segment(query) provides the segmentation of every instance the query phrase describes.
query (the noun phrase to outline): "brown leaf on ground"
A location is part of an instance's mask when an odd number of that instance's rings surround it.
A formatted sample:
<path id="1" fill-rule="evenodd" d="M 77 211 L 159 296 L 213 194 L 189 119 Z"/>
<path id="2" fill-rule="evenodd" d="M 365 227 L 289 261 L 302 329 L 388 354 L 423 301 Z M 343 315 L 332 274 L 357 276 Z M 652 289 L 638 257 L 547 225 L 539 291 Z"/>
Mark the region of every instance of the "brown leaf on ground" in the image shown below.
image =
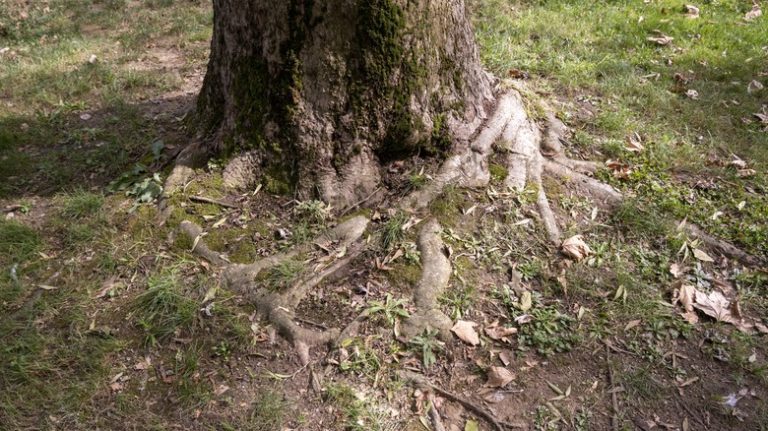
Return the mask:
<path id="1" fill-rule="evenodd" d="M 503 367 L 490 367 L 490 368 L 487 374 L 488 379 L 486 383 L 486 386 L 498 388 L 502 388 L 511 382 L 516 378 L 515 374 Z"/>
<path id="2" fill-rule="evenodd" d="M 570 258 L 578 261 L 583 259 L 592 253 L 591 249 L 584 241 L 582 235 L 576 235 L 572 237 L 565 240 L 562 244 L 561 248 L 563 253 Z"/>
<path id="3" fill-rule="evenodd" d="M 496 321 L 490 325 L 486 326 L 484 330 L 486 334 L 492 339 L 498 341 L 502 341 L 507 343 L 511 343 L 510 337 L 518 332 L 517 328 L 512 328 L 508 327 L 500 326 L 498 321 Z"/>
<path id="4" fill-rule="evenodd" d="M 625 179 L 629 177 L 633 171 L 627 164 L 619 161 L 613 160 L 607 160 L 605 164 L 611 171 L 614 177 L 618 179 Z"/>
<path id="5" fill-rule="evenodd" d="M 479 335 L 474 328 L 478 324 L 473 322 L 460 320 L 452 327 L 451 331 L 460 339 L 466 343 L 475 346 L 480 343 Z"/>
<path id="6" fill-rule="evenodd" d="M 675 278 L 680 278 L 685 272 L 684 268 L 681 268 L 680 264 L 674 263 L 670 265 L 669 271 L 671 275 Z"/>
<path id="7" fill-rule="evenodd" d="M 768 328 L 758 319 L 745 316 L 741 313 L 740 307 L 736 298 L 727 296 L 736 294 L 735 290 L 726 285 L 719 290 L 714 290 L 709 293 L 702 292 L 692 285 L 679 282 L 673 293 L 673 304 L 680 304 L 684 311 L 681 316 L 692 324 L 698 323 L 698 317 L 694 311 L 698 311 L 718 321 L 734 325 L 739 331 L 747 333 L 768 333 Z"/>
<path id="8" fill-rule="evenodd" d="M 696 259 L 703 262 L 714 262 L 714 259 L 705 252 L 702 250 L 695 248 L 697 249 L 693 249 L 693 254 Z"/>
<path id="9" fill-rule="evenodd" d="M 657 45 L 662 46 L 666 46 L 670 44 L 674 39 L 674 38 L 666 35 L 660 32 L 657 32 L 658 36 L 650 36 L 646 38 L 647 41 L 655 43 Z"/>
<path id="10" fill-rule="evenodd" d="M 634 132 L 627 138 L 625 147 L 627 151 L 634 152 L 638 153 L 643 151 L 644 149 L 641 136 L 636 132 Z"/>
<path id="11" fill-rule="evenodd" d="M 747 92 L 750 94 L 757 92 L 763 89 L 765 87 L 764 86 L 761 82 L 756 80 L 751 80 L 747 87 Z"/>
<path id="12" fill-rule="evenodd" d="M 700 14 L 700 9 L 697 7 L 693 5 L 685 5 L 683 9 L 684 13 L 685 11 L 685 16 L 690 19 L 695 19 L 699 18 Z"/>
<path id="13" fill-rule="evenodd" d="M 759 4 L 753 4 L 752 9 L 748 12 L 745 15 L 743 19 L 746 21 L 752 21 L 761 16 L 762 15 L 762 11 Z"/>

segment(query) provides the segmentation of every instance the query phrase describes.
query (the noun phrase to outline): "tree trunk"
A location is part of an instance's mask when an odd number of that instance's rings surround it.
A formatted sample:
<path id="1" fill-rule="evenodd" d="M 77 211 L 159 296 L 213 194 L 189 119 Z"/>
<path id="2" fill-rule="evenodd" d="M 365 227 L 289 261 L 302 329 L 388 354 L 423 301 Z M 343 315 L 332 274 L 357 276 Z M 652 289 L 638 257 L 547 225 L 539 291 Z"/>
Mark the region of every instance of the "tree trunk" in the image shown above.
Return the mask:
<path id="1" fill-rule="evenodd" d="M 295 190 L 301 197 L 318 196 L 340 207 L 369 195 L 379 184 L 381 163 L 418 154 L 437 155 L 467 144 L 467 140 L 493 108 L 492 78 L 483 70 L 463 0 L 214 0 L 214 31 L 210 62 L 198 105 L 199 119 L 209 133 L 209 151 L 234 156 L 224 175 L 230 185 L 243 185 L 256 179 L 275 191 Z"/>

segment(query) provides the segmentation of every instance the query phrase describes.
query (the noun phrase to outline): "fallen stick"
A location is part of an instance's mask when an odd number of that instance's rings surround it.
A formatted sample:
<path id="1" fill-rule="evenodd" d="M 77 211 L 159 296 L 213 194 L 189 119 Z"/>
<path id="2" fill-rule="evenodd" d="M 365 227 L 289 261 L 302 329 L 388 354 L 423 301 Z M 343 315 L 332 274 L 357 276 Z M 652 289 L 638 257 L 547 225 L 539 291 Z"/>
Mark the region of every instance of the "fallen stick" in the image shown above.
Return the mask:
<path id="1" fill-rule="evenodd" d="M 417 385 L 435 392 L 439 395 L 449 400 L 460 404 L 490 424 L 498 431 L 503 431 L 507 428 L 516 428 L 513 425 L 500 422 L 490 413 L 481 407 L 457 395 L 443 389 L 429 382 L 425 377 L 413 372 L 403 371 L 403 377 L 407 380 L 412 382 Z"/>
<path id="2" fill-rule="evenodd" d="M 618 401 L 618 396 L 616 391 L 615 391 L 613 370 L 610 361 L 610 348 L 608 343 L 606 343 L 606 359 L 608 371 L 608 375 L 611 395 L 612 408 L 611 425 L 614 431 L 619 431 L 619 423 L 618 414 L 619 410 Z"/>
<path id="3" fill-rule="evenodd" d="M 235 209 L 239 209 L 239 207 L 235 205 L 229 203 L 214 199 L 202 196 L 190 196 L 187 198 L 191 201 L 199 203 L 205 203 L 212 204 L 220 206 L 227 208 Z"/>

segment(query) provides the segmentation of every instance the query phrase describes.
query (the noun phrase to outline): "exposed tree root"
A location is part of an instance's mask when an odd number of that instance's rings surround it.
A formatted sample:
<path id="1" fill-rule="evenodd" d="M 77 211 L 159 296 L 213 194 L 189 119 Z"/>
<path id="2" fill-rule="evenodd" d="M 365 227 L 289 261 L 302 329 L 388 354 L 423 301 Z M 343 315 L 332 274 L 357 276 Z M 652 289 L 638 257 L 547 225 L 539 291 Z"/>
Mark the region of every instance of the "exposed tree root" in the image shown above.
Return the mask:
<path id="1" fill-rule="evenodd" d="M 402 333 L 407 340 L 421 334 L 428 329 L 433 329 L 438 331 L 440 338 L 446 340 L 451 338 L 450 329 L 452 325 L 451 319 L 439 310 L 438 298 L 447 287 L 451 273 L 451 267 L 444 244 L 440 237 L 441 228 L 433 218 L 423 226 L 418 239 L 418 247 L 421 255 L 422 267 L 422 276 L 415 287 L 413 296 L 417 311 L 406 320 L 402 328 Z"/>
<path id="2" fill-rule="evenodd" d="M 333 328 L 322 331 L 312 330 L 299 326 L 294 319 L 295 310 L 310 290 L 320 284 L 323 280 L 348 264 L 361 253 L 362 247 L 354 245 L 366 230 L 368 223 L 368 218 L 357 216 L 344 222 L 309 243 L 302 244 L 284 253 L 266 258 L 249 265 L 232 265 L 208 247 L 203 239 L 203 232 L 200 227 L 189 221 L 182 222 L 181 231 L 194 240 L 195 244 L 193 251 L 210 262 L 223 268 L 228 287 L 240 293 L 253 302 L 259 314 L 276 328 L 278 332 L 295 346 L 304 365 L 309 362 L 309 347 L 334 342 L 339 338 L 340 330 Z M 261 271 L 271 268 L 299 255 L 310 251 L 314 244 L 321 245 L 325 248 L 333 248 L 341 257 L 314 272 L 308 277 L 303 278 L 284 291 L 274 292 L 265 287 L 257 286 L 255 279 Z"/>
<path id="3" fill-rule="evenodd" d="M 536 206 L 550 241 L 559 247 L 563 236 L 543 183 L 544 174 L 568 184 L 608 206 L 616 206 L 624 200 L 623 194 L 589 175 L 599 167 L 597 163 L 571 159 L 565 155 L 562 143 L 567 133 L 567 127 L 547 109 L 540 123 L 530 118 L 520 92 L 512 88 L 499 96 L 495 111 L 460 150 L 445 161 L 432 181 L 394 205 L 408 211 L 423 211 L 447 186 L 479 187 L 486 186 L 490 180 L 488 160 L 495 148 L 505 153 L 508 172 L 505 184 L 509 189 L 522 190 L 529 187 L 536 191 Z M 358 257 L 366 249 L 359 240 L 368 226 L 368 218 L 360 216 L 343 222 L 314 241 L 299 245 L 287 251 L 247 265 L 234 265 L 205 245 L 203 229 L 185 220 L 180 229 L 194 241 L 193 251 L 213 264 L 224 269 L 224 278 L 228 286 L 253 302 L 261 316 L 273 324 L 278 331 L 295 346 L 304 364 L 309 362 L 309 347 L 332 343 L 356 330 L 361 318 L 356 319 L 343 333 L 334 327 L 320 331 L 305 328 L 296 323 L 295 311 L 308 292 Z M 449 339 L 452 321 L 439 310 L 438 298 L 447 287 L 451 273 L 451 265 L 440 235 L 440 225 L 431 218 L 421 229 L 418 240 L 423 269 L 422 276 L 414 288 L 413 299 L 417 310 L 403 323 L 402 334 L 407 340 L 419 335 L 427 329 L 436 329 L 442 339 Z M 323 249 L 336 249 L 336 256 L 284 291 L 275 292 L 256 285 L 256 277 L 263 271 L 313 251 L 314 244 L 321 244 Z M 370 197 L 378 178 L 367 167 L 362 171 L 365 185 L 354 179 L 354 172 L 335 173 L 321 188 L 338 191 L 327 195 L 347 203 L 337 207 L 344 208 L 365 190 L 364 200 Z M 761 261 L 734 246 L 704 233 L 694 225 L 682 224 L 686 232 L 727 256 L 753 266 Z M 168 180 L 176 184 L 188 172 L 183 168 Z M 498 429 L 502 426 L 487 415 L 488 420 Z"/>

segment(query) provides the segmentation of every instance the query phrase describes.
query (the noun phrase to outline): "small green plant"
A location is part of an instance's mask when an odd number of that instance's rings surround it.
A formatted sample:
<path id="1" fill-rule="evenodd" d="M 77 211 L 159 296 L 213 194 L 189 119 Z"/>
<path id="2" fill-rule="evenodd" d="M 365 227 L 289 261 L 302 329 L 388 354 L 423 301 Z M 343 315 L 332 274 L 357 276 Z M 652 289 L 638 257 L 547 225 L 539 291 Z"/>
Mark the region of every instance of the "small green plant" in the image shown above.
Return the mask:
<path id="1" fill-rule="evenodd" d="M 329 220 L 332 216 L 332 207 L 324 202 L 316 200 L 311 200 L 298 203 L 294 210 L 295 214 L 300 218 L 316 224 L 323 224 Z"/>
<path id="2" fill-rule="evenodd" d="M 397 246 L 405 237 L 405 232 L 404 227 L 408 221 L 408 217 L 404 212 L 399 212 L 391 217 L 384 226 L 382 231 L 381 242 L 383 249 L 388 251 Z"/>
<path id="3" fill-rule="evenodd" d="M 426 329 L 422 335 L 415 336 L 410 343 L 412 347 L 420 353 L 423 364 L 425 368 L 428 368 L 437 362 L 436 353 L 440 351 L 444 348 L 444 343 L 437 339 L 438 331 L 433 329 Z"/>
<path id="4" fill-rule="evenodd" d="M 397 319 L 409 317 L 409 313 L 405 308 L 406 301 L 402 299 L 394 299 L 391 294 L 387 294 L 385 300 L 386 301 L 371 301 L 370 305 L 364 312 L 365 316 L 378 315 L 382 315 L 390 326 L 394 325 Z"/>
<path id="5" fill-rule="evenodd" d="M 351 338 L 342 340 L 341 347 L 347 351 L 349 355 L 341 360 L 339 367 L 342 371 L 360 374 L 371 377 L 377 373 L 381 367 L 381 362 L 375 351 L 368 346 L 366 342 L 358 338 Z"/>
<path id="6" fill-rule="evenodd" d="M 147 290 L 136 298 L 131 307 L 131 314 L 136 323 L 145 333 L 145 342 L 149 345 L 154 345 L 172 335 L 179 329 L 191 326 L 195 319 L 197 311 L 197 302 L 189 298 L 187 294 L 182 291 L 181 284 L 175 271 L 150 277 Z"/>
<path id="7" fill-rule="evenodd" d="M 519 264 L 516 269 L 520 274 L 523 280 L 527 281 L 531 280 L 535 278 L 542 272 L 543 267 L 542 262 L 536 259 L 525 261 Z"/>
<path id="8" fill-rule="evenodd" d="M 555 306 L 542 306 L 538 305 L 529 310 L 530 321 L 520 325 L 518 336 L 519 347 L 523 350 L 533 348 L 541 355 L 547 357 L 555 353 L 570 351 L 579 340 L 579 336 L 574 332 L 575 319 L 569 316 L 561 314 Z M 512 317 L 521 317 L 523 313 L 515 310 Z"/>
<path id="9" fill-rule="evenodd" d="M 449 316 L 454 320 L 461 319 L 469 310 L 474 302 L 474 289 L 466 286 L 465 288 L 453 290 L 440 298 L 440 302 L 449 309 Z"/>
<path id="10" fill-rule="evenodd" d="M 163 183 L 159 173 L 148 175 L 147 167 L 137 162 L 131 171 L 123 174 L 116 180 L 109 184 L 107 190 L 113 193 L 118 192 L 125 192 L 126 196 L 135 198 L 135 203 L 131 210 L 132 212 L 140 205 L 154 202 L 163 194 Z"/>
<path id="11" fill-rule="evenodd" d="M 407 190 L 410 191 L 414 190 L 418 190 L 422 188 L 429 182 L 429 178 L 423 173 L 423 169 L 419 173 L 415 173 L 411 174 L 408 178 Z"/>
<path id="12" fill-rule="evenodd" d="M 224 360 L 225 362 L 229 361 L 232 352 L 228 342 L 223 340 L 213 347 L 213 355 Z"/>

